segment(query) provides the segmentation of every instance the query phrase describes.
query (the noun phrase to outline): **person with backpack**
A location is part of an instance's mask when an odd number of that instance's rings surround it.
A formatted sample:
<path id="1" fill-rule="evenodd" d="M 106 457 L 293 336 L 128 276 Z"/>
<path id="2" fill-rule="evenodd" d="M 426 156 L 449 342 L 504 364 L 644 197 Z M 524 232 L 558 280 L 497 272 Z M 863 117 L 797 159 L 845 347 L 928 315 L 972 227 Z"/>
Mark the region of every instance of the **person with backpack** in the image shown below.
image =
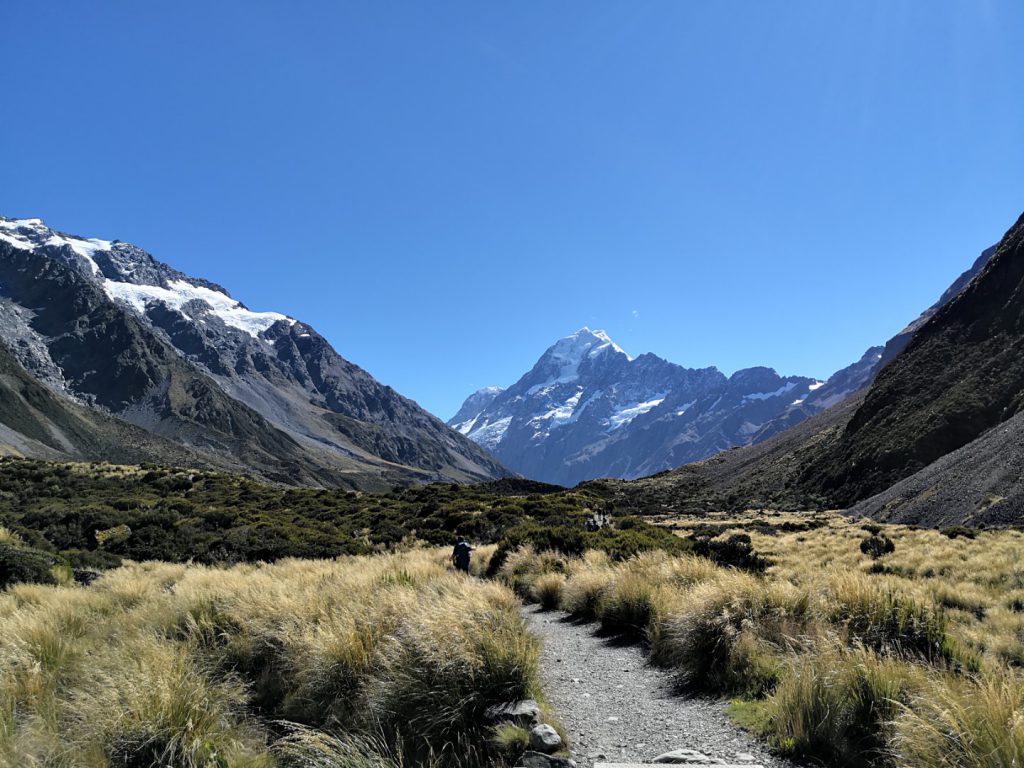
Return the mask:
<path id="1" fill-rule="evenodd" d="M 469 572 L 471 557 L 471 552 L 475 550 L 466 542 L 464 538 L 460 537 L 455 546 L 451 558 L 454 567 L 458 570 L 468 574 Z"/>

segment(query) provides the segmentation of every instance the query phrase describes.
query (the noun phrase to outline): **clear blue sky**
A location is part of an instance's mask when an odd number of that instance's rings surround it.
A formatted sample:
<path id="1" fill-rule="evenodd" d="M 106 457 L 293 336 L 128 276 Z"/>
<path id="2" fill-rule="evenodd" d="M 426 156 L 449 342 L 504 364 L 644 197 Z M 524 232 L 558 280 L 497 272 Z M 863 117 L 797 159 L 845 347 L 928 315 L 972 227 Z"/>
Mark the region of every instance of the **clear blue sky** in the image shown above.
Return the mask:
<path id="1" fill-rule="evenodd" d="M 632 355 L 649 350 L 680 364 L 734 369 L 763 363 L 787 374 L 826 376 L 898 330 L 1007 229 L 1024 208 L 1024 4 L 1018 0 L 692 1 L 354 2 L 47 2 L 3 0 L 0 214 L 41 217 L 65 232 L 133 241 L 184 271 L 217 280 L 253 309 L 282 311 L 313 324 L 347 357 L 442 417 L 449 417 L 470 390 L 515 381 L 553 340 L 584 325 L 604 329 Z"/>

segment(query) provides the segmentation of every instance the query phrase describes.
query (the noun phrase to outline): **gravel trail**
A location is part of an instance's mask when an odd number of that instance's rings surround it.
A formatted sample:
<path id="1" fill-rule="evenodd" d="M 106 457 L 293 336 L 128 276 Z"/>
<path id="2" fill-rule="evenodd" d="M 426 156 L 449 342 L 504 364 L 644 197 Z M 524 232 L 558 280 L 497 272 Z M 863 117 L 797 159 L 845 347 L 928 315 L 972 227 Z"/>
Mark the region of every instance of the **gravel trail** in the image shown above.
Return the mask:
<path id="1" fill-rule="evenodd" d="M 770 768 L 791 768 L 796 764 L 770 755 L 762 745 L 728 721 L 724 703 L 712 699 L 683 697 L 673 694 L 671 677 L 648 664 L 642 648 L 595 635 L 597 624 L 581 624 L 558 612 L 543 612 L 534 605 L 523 609 L 530 630 L 542 640 L 541 675 L 545 693 L 567 730 L 577 764 L 589 768 L 596 762 L 647 762 L 669 750 L 688 748 L 728 762 L 751 762 Z"/>

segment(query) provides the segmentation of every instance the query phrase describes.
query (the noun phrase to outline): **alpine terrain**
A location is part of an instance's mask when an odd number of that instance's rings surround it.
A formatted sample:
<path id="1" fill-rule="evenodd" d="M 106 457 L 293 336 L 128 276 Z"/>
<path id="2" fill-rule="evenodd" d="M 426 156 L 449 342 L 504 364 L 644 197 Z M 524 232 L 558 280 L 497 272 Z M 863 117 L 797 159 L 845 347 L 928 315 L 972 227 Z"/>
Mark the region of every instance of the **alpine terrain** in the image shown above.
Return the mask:
<path id="1" fill-rule="evenodd" d="M 727 449 L 760 443 L 842 402 L 871 384 L 880 371 L 903 350 L 913 337 L 943 306 L 957 296 L 984 267 L 995 249 L 990 247 L 955 281 L 939 300 L 888 342 L 868 349 L 859 360 L 835 373 L 824 382 L 801 376 L 781 376 L 766 366 L 743 369 L 728 377 L 715 368 L 687 369 L 649 353 L 632 359 L 603 332 L 582 329 L 552 345 L 527 374 L 506 390 L 493 386 L 469 396 L 449 425 L 487 449 L 506 466 L 530 478 L 567 485 L 601 477 L 634 479 L 702 460 Z"/>
<path id="2" fill-rule="evenodd" d="M 439 480 L 462 482 L 502 477 L 508 473 L 478 446 L 339 355 L 312 327 L 279 313 L 251 311 L 216 284 L 178 272 L 132 244 L 72 236 L 50 229 L 41 219 L 0 219 L 0 450 L 18 455 L 52 458 L 152 461 L 230 469 L 289 484 L 337 484 L 359 489 Z"/>
<path id="3" fill-rule="evenodd" d="M 772 508 L 776 509 L 839 508 L 885 521 L 931 526 L 1018 524 L 1024 515 L 1024 369 L 1024 220 L 1022 216 L 996 247 L 988 249 L 942 298 L 892 344 L 899 349 L 874 376 L 873 383 L 855 396 L 762 443 L 632 483 L 612 483 L 607 487 L 619 496 L 619 502 L 657 514 L 702 513 L 715 509 Z"/>

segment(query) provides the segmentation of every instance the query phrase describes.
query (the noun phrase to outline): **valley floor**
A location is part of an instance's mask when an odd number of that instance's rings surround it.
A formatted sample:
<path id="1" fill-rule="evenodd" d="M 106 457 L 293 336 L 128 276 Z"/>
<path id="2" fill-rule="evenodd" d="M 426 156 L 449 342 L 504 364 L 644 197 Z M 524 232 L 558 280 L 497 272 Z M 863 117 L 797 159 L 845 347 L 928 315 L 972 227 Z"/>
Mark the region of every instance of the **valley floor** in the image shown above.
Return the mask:
<path id="1" fill-rule="evenodd" d="M 738 729 L 726 716 L 724 703 L 712 698 L 677 696 L 670 675 L 650 665 L 641 647 L 599 635 L 597 624 L 574 621 L 565 613 L 530 606 L 523 610 L 531 632 L 541 639 L 540 675 L 544 691 L 564 725 L 571 742 L 576 762 L 583 768 L 589 768 L 598 762 L 648 762 L 669 750 L 691 749 L 728 763 L 747 763 L 779 768 L 794 764 L 767 754 L 763 745 Z"/>

